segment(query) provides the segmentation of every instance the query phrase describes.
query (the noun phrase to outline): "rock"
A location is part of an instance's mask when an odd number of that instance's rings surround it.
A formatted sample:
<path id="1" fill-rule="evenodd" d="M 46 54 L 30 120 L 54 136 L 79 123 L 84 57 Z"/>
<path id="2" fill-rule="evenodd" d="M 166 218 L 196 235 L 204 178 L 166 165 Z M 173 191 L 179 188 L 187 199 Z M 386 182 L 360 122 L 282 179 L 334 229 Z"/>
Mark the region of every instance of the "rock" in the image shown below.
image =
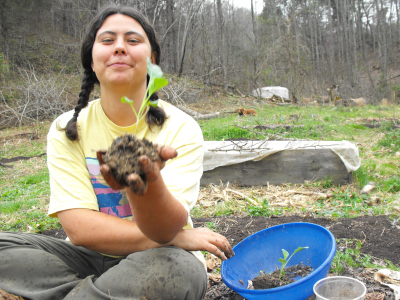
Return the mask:
<path id="1" fill-rule="evenodd" d="M 350 99 L 354 105 L 355 106 L 363 106 L 367 105 L 367 102 L 365 98 L 361 97 L 361 98 Z"/>
<path id="2" fill-rule="evenodd" d="M 268 98 L 273 96 L 274 95 L 282 97 L 285 99 L 289 99 L 289 92 L 287 88 L 278 86 L 272 86 L 270 87 L 264 87 L 254 90 L 253 89 L 252 95 L 256 97 L 261 96 L 261 98 Z"/>
<path id="3" fill-rule="evenodd" d="M 375 187 L 375 182 L 370 182 L 366 185 L 365 185 L 361 191 L 361 194 L 368 194 L 373 190 L 374 190 L 376 186 Z"/>

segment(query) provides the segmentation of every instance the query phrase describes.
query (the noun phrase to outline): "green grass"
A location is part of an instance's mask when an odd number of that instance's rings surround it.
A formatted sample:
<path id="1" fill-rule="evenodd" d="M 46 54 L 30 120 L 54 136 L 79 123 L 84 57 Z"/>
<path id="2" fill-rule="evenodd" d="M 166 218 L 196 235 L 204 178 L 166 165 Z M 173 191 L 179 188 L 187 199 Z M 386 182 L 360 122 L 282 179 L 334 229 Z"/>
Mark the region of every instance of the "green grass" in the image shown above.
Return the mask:
<path id="1" fill-rule="evenodd" d="M 252 205 L 247 208 L 247 213 L 251 216 L 258 216 L 269 217 L 274 214 L 274 209 L 270 207 L 267 199 L 264 199 L 261 204 L 262 205 L 256 206 Z"/>
<path id="2" fill-rule="evenodd" d="M 385 136 L 378 142 L 377 146 L 379 147 L 383 147 L 389 149 L 390 151 L 395 153 L 396 152 L 400 150 L 400 129 L 395 129 L 397 130 L 389 131 L 385 132 Z"/>
<path id="3" fill-rule="evenodd" d="M 358 240 L 344 239 L 336 239 L 338 247 L 329 272 L 334 274 L 341 275 L 347 267 L 364 268 L 376 268 L 380 269 L 387 268 L 397 271 L 400 271 L 400 268 L 395 266 L 389 261 L 381 261 L 377 262 L 374 258 L 369 255 L 363 254 L 360 251 L 362 246 L 362 242 Z"/>
<path id="4" fill-rule="evenodd" d="M 394 176 L 382 182 L 382 190 L 389 193 L 396 193 L 400 192 L 400 177 L 398 176 Z"/>
<path id="5" fill-rule="evenodd" d="M 49 177 L 47 169 L 40 169 L 37 173 L 21 177 L 21 178 L 12 179 L 6 183 L 2 180 L 0 183 L 3 187 L 0 196 L 0 218 L 3 222 L 0 222 L 0 230 L 5 231 L 23 231 L 38 232 L 49 229 L 61 227 L 58 220 L 47 216 L 48 200 L 50 194 L 49 183 Z"/>

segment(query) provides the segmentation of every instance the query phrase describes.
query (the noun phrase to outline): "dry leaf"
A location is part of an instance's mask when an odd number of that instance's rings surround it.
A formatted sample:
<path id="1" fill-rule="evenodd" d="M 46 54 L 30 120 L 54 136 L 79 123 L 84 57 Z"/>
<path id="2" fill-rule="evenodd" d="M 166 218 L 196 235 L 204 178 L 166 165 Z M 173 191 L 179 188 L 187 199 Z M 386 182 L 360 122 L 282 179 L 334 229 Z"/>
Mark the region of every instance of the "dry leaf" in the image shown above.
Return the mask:
<path id="1" fill-rule="evenodd" d="M 373 190 L 376 188 L 375 183 L 376 182 L 370 182 L 366 185 L 365 185 L 361 191 L 361 194 L 368 194 Z"/>
<path id="2" fill-rule="evenodd" d="M 207 253 L 206 260 L 207 270 L 210 271 L 214 270 L 216 267 L 220 267 L 222 263 L 221 259 L 216 256 L 215 255 L 211 253 Z"/>
<path id="3" fill-rule="evenodd" d="M 215 282 L 220 282 L 222 279 L 221 274 L 216 274 L 212 273 L 208 275 L 209 279 Z"/>
<path id="4" fill-rule="evenodd" d="M 400 300 L 400 272 L 387 269 L 380 269 L 379 271 L 374 274 L 374 279 L 383 285 L 390 287 L 394 292 L 396 300 Z"/>
<path id="5" fill-rule="evenodd" d="M 368 293 L 366 294 L 364 299 L 367 300 L 383 300 L 385 299 L 385 295 L 384 293 L 374 292 L 372 293 Z"/>

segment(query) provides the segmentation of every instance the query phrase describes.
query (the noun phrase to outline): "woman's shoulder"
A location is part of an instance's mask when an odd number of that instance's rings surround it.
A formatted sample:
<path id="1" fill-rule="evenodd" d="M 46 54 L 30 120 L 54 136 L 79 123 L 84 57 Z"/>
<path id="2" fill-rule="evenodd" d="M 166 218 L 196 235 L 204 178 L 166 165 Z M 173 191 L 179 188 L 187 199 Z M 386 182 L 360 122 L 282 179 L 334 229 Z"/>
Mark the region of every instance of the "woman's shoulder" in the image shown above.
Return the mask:
<path id="1" fill-rule="evenodd" d="M 72 118 L 75 111 L 74 109 L 71 110 L 63 113 L 56 118 L 53 122 L 50 128 L 49 134 L 52 135 L 59 135 L 61 131 L 62 132 L 61 128 L 65 128 L 67 124 Z M 99 99 L 89 102 L 88 105 L 79 113 L 78 122 L 78 126 L 80 122 L 81 124 L 80 120 L 85 119 L 90 112 L 91 111 L 95 108 L 97 103 L 98 103 Z"/>

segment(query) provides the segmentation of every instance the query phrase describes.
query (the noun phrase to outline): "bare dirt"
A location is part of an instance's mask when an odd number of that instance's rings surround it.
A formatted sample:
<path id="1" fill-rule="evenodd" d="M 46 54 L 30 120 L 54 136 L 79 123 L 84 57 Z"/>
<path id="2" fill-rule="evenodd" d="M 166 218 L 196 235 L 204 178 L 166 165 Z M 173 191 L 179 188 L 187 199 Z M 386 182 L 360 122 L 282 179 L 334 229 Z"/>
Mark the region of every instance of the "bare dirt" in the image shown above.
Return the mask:
<path id="1" fill-rule="evenodd" d="M 145 183 L 146 179 L 145 173 L 141 169 L 138 161 L 140 156 L 146 154 L 150 160 L 155 161 L 159 160 L 159 158 L 156 145 L 145 139 L 138 139 L 133 135 L 126 134 L 114 140 L 112 144 L 102 157 L 105 163 L 109 166 L 114 177 L 122 186 L 129 186 L 128 180 L 128 176 L 133 173 L 138 174 Z"/>
<path id="2" fill-rule="evenodd" d="M 302 264 L 297 264 L 299 265 L 292 266 L 284 269 L 284 274 L 280 275 L 280 268 L 274 271 L 269 274 L 265 273 L 258 276 L 252 279 L 252 285 L 255 290 L 260 289 L 269 289 L 284 286 L 291 283 L 295 282 L 295 277 L 304 277 L 310 274 L 314 269 L 310 266 Z"/>
<path id="3" fill-rule="evenodd" d="M 369 255 L 377 260 L 388 260 L 400 268 L 400 230 L 398 224 L 388 216 L 366 216 L 351 218 L 330 219 L 294 216 L 276 217 L 267 218 L 265 217 L 249 217 L 223 216 L 225 217 L 197 218 L 193 219 L 195 227 L 204 227 L 211 222 L 216 225 L 214 230 L 227 237 L 231 244 L 234 246 L 248 236 L 261 230 L 280 224 L 296 222 L 307 222 L 320 225 L 330 230 L 336 239 L 356 239 L 362 242 L 362 246 L 359 252 Z M 362 268 L 355 268 L 344 265 L 345 270 L 342 276 L 347 276 L 356 278 L 364 282 L 368 288 L 366 299 L 372 300 L 377 299 L 394 300 L 395 297 L 392 290 L 378 283 L 374 280 L 370 270 Z M 222 280 L 216 280 L 210 277 L 208 289 L 205 300 L 242 300 L 245 299 L 227 287 Z M 65 232 L 61 229 L 42 232 L 43 234 L 61 238 L 66 238 Z M 315 296 L 310 296 L 308 300 L 315 299 Z M 345 251 L 339 247 L 338 247 L 338 251 Z"/>

